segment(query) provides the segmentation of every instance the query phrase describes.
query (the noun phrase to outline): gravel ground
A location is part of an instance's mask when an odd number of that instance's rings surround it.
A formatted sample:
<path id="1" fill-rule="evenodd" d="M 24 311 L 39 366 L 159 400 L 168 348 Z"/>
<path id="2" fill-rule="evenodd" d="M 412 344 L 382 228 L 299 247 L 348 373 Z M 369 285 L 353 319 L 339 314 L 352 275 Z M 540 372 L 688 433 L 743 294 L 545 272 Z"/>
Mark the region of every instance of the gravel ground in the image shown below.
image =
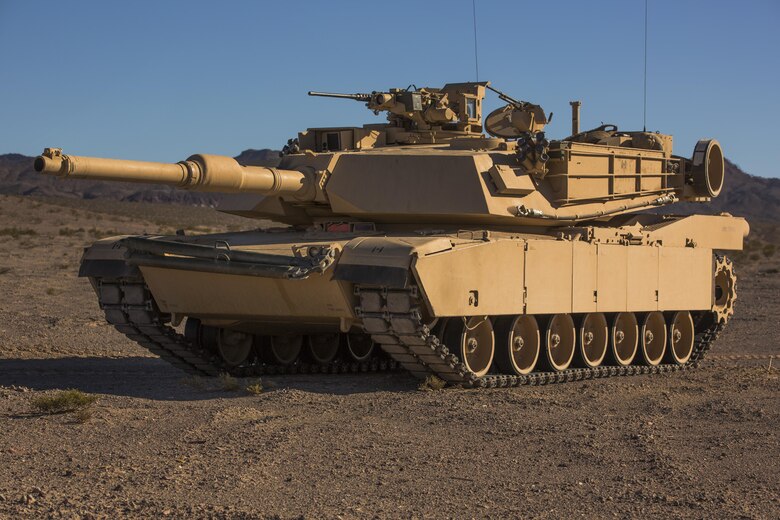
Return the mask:
<path id="1" fill-rule="evenodd" d="M 255 381 L 238 381 L 238 390 L 230 391 L 228 381 L 187 378 L 105 325 L 88 282 L 75 276 L 82 247 L 103 234 L 168 231 L 181 227 L 199 231 L 253 227 L 251 222 L 197 208 L 0 197 L 0 494 L 0 518 L 324 518 L 560 518 L 565 517 L 780 518 L 779 367 L 768 370 L 768 356 L 780 354 L 778 325 L 780 282 L 776 264 L 755 264 L 740 274 L 738 311 L 700 370 L 678 374 L 622 378 L 518 389 L 418 391 L 417 382 L 403 373 L 264 377 L 265 392 L 255 396 L 243 389 Z M 31 401 L 69 387 L 98 396 L 89 416 L 37 414 Z"/>

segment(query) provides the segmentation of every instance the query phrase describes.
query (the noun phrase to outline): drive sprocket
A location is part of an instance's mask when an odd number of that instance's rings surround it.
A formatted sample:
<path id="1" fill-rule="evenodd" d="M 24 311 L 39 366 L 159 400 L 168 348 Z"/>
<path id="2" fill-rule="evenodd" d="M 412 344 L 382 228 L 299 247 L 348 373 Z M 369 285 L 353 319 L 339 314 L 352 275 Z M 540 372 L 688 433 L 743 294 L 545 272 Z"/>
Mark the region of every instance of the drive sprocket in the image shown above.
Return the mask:
<path id="1" fill-rule="evenodd" d="M 737 289 L 736 276 L 732 261 L 726 257 L 721 255 L 715 255 L 714 284 L 714 301 L 712 310 L 718 322 L 725 324 L 731 317 L 734 313 L 734 305 L 737 299 Z"/>

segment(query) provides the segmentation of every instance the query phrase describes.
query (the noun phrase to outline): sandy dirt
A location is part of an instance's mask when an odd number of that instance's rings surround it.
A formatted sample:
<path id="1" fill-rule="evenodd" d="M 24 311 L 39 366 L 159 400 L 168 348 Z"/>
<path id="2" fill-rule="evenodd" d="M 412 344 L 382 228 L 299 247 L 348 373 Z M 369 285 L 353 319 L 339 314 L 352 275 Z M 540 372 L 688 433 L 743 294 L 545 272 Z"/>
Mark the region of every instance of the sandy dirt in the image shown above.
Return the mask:
<path id="1" fill-rule="evenodd" d="M 490 390 L 418 391 L 418 382 L 403 373 L 264 377 L 265 392 L 254 396 L 242 388 L 255 381 L 239 381 L 241 389 L 229 392 L 221 381 L 188 378 L 105 325 L 88 281 L 75 277 L 82 248 L 103 234 L 248 229 L 257 224 L 206 209 L 0 196 L 0 518 L 570 518 L 776 518 L 780 516 L 780 393 L 780 361 L 769 371 L 768 356 L 780 354 L 778 266 L 767 261 L 740 271 L 738 311 L 700 370 L 680 374 L 609 379 L 543 387 Z M 99 397 L 84 423 L 71 414 L 42 415 L 31 406 L 34 398 L 72 387 Z"/>

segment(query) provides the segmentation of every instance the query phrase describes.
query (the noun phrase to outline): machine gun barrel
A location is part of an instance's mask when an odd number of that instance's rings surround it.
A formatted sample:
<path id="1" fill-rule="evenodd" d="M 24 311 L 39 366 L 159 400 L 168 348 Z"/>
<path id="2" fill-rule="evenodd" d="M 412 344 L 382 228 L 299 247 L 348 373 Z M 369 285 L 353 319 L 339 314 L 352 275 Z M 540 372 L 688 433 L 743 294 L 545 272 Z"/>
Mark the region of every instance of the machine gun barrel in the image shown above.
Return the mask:
<path id="1" fill-rule="evenodd" d="M 521 108 L 527 104 L 523 101 L 519 101 L 513 98 L 499 90 L 494 88 L 488 84 L 486 84 L 485 87 L 490 90 L 496 93 L 501 100 L 512 105 L 517 108 Z"/>
<path id="2" fill-rule="evenodd" d="M 215 155 L 198 154 L 178 163 L 161 163 L 73 156 L 62 154 L 61 149 L 48 148 L 34 160 L 34 168 L 37 172 L 65 178 L 94 179 L 113 181 L 161 184 L 196 191 L 234 193 L 241 192 L 267 195 L 274 194 L 293 197 L 299 200 L 313 200 L 316 195 L 313 179 L 301 171 L 255 166 L 242 166 L 234 158 Z"/>
<path id="3" fill-rule="evenodd" d="M 359 93 L 351 94 L 335 93 L 317 92 L 313 91 L 309 91 L 307 95 L 312 96 L 338 98 L 351 99 L 359 101 L 368 102 L 371 98 L 371 94 Z"/>

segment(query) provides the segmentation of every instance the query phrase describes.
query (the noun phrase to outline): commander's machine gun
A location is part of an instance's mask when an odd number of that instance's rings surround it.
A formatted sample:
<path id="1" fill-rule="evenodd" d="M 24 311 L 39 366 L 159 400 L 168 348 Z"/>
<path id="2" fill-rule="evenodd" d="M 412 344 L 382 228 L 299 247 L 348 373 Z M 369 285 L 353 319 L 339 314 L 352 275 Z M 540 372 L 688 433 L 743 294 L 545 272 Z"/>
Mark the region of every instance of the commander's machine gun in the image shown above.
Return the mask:
<path id="1" fill-rule="evenodd" d="M 479 137 L 483 130 L 482 103 L 487 89 L 495 92 L 506 105 L 490 113 L 485 121 L 484 130 L 495 138 L 517 140 L 519 158 L 529 171 L 546 172 L 545 164 L 549 158 L 547 152 L 549 143 L 542 130 L 552 120 L 552 112 L 548 117 L 539 105 L 517 100 L 491 86 L 489 82 L 452 83 L 440 88 L 410 86 L 404 89 L 393 89 L 383 92 L 345 94 L 309 91 L 310 96 L 349 99 L 362 102 L 377 115 L 381 112 L 387 112 L 388 124 L 364 125 L 364 129 L 354 129 L 342 136 L 333 129 L 314 129 L 315 136 L 308 135 L 311 131 L 303 133 L 298 139 L 290 140 L 282 153 L 294 153 L 302 147 L 301 140 L 318 151 L 333 151 L 345 148 L 345 142 L 351 143 L 350 148 L 360 149 L 362 142 L 377 146 L 392 144 L 432 144 L 464 137 L 468 138 Z M 370 131 L 376 131 L 375 141 L 370 135 Z M 466 140 L 464 147 L 471 147 Z"/>
<path id="2" fill-rule="evenodd" d="M 413 85 L 403 89 L 392 89 L 367 93 L 344 94 L 309 91 L 309 95 L 314 96 L 356 100 L 365 103 L 367 108 L 377 114 L 387 112 L 387 124 L 367 124 L 361 129 L 354 129 L 356 134 L 352 141 L 353 148 L 360 149 L 361 139 L 369 137 L 372 131 L 378 133 L 371 145 L 436 143 L 459 137 L 478 136 L 482 131 L 482 102 L 488 82 L 450 83 L 441 88 L 419 88 Z M 342 140 L 334 136 L 316 135 L 313 142 L 317 151 L 345 149 Z M 311 135 L 300 135 L 299 139 L 310 141 Z"/>

